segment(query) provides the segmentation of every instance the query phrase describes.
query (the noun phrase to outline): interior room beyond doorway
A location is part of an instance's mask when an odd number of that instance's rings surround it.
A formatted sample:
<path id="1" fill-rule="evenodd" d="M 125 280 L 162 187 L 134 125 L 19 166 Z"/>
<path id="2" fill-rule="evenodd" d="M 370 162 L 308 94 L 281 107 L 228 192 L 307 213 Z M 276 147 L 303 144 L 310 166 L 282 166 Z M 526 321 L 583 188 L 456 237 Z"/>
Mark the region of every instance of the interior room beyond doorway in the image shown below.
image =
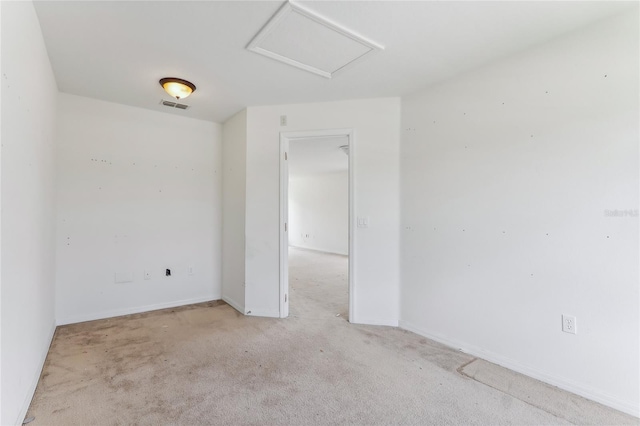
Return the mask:
<path id="1" fill-rule="evenodd" d="M 341 316 L 348 320 L 349 303 L 349 139 L 345 136 L 292 139 L 289 146 L 288 218 L 289 228 L 288 236 L 290 315 L 308 317 Z"/>

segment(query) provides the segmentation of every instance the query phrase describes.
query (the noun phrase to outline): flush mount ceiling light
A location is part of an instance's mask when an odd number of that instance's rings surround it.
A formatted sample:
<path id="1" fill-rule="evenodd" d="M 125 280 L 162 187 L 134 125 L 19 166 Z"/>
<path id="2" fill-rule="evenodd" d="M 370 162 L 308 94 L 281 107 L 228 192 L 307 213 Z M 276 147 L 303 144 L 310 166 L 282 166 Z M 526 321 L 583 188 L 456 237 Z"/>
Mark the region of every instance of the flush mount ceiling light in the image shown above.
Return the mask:
<path id="1" fill-rule="evenodd" d="M 170 77 L 168 78 L 163 78 L 159 80 L 160 84 L 167 93 L 171 96 L 177 99 L 183 99 L 187 97 L 196 90 L 196 86 L 192 83 L 188 81 L 182 79 Z"/>
<path id="2" fill-rule="evenodd" d="M 248 50 L 322 76 L 331 79 L 336 72 L 372 53 L 384 49 L 384 47 L 367 39 L 344 27 L 337 24 L 318 14 L 295 3 L 287 1 L 259 32 L 247 46 Z"/>

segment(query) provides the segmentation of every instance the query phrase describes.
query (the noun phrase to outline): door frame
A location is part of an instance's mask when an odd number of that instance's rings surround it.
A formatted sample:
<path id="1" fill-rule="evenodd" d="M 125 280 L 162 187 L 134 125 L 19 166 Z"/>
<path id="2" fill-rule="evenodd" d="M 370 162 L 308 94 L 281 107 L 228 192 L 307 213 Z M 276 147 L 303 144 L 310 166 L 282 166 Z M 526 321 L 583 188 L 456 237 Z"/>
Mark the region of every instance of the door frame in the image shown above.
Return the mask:
<path id="1" fill-rule="evenodd" d="M 349 297 L 348 312 L 349 322 L 353 322 L 356 292 L 355 283 L 355 266 L 356 262 L 355 247 L 355 195 L 354 190 L 355 178 L 354 160 L 355 150 L 355 133 L 353 128 L 339 129 L 284 132 L 280 132 L 280 290 L 279 294 L 280 310 L 280 318 L 286 318 L 289 314 L 288 241 L 288 197 L 289 175 L 288 159 L 289 143 L 294 140 L 334 137 L 347 137 L 349 149 L 348 162 L 348 204 L 349 216 L 348 232 L 349 236 L 348 253 L 349 260 L 348 265 L 348 293 Z"/>

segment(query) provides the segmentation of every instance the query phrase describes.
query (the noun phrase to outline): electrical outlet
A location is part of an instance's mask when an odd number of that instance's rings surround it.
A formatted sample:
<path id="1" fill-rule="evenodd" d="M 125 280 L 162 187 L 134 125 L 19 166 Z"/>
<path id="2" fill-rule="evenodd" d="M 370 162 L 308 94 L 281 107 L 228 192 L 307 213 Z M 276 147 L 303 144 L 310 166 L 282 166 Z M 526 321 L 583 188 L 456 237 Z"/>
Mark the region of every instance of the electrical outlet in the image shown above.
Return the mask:
<path id="1" fill-rule="evenodd" d="M 562 314 L 562 331 L 567 333 L 576 334 L 577 334 L 577 328 L 576 317 Z"/>

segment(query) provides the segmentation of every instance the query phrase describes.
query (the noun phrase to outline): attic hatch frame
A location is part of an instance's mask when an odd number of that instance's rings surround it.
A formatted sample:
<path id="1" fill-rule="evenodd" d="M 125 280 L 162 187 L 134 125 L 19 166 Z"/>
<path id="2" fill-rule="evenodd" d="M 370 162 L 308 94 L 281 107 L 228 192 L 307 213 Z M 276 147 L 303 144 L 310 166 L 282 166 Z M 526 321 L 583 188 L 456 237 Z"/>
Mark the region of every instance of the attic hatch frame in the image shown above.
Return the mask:
<path id="1" fill-rule="evenodd" d="M 279 233 L 280 237 L 279 282 L 279 308 L 280 318 L 286 318 L 289 314 L 289 275 L 288 248 L 289 244 L 288 231 L 288 198 L 289 174 L 288 159 L 289 145 L 291 141 L 306 139 L 323 139 L 329 137 L 347 137 L 349 149 L 348 168 L 348 218 L 349 222 L 348 229 L 348 293 L 349 297 L 348 306 L 348 322 L 357 323 L 356 308 L 356 282 L 355 267 L 357 260 L 355 249 L 356 245 L 356 219 L 354 186 L 355 182 L 354 156 L 355 150 L 355 134 L 354 129 L 349 128 L 345 129 L 335 129 L 308 131 L 280 132 L 280 228 Z"/>
<path id="2" fill-rule="evenodd" d="M 326 18 L 321 15 L 298 4 L 287 0 L 276 13 L 254 37 L 245 49 L 276 60 L 300 69 L 331 79 L 333 75 L 350 65 L 380 50 L 384 50 L 384 46 L 374 42 Z M 284 21 L 286 17 L 292 13 L 296 13 L 344 36 L 370 49 L 366 52 L 344 64 L 338 68 L 330 72 L 321 69 L 295 60 L 266 49 L 260 46 L 269 36 Z"/>

